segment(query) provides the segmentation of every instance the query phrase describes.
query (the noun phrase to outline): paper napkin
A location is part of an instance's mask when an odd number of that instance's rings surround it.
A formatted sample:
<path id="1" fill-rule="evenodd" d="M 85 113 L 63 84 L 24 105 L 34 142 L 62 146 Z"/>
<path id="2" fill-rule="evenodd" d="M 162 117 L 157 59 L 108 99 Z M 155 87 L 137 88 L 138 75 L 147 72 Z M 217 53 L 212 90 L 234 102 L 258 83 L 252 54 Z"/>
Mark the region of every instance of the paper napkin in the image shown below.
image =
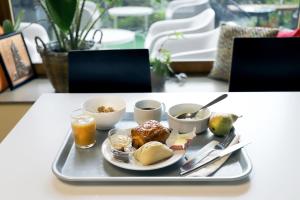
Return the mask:
<path id="1" fill-rule="evenodd" d="M 186 175 L 188 177 L 205 177 L 210 175 L 219 169 L 226 161 L 230 156 L 232 154 L 229 154 L 221 158 L 206 166 L 196 170 Z M 204 153 L 214 148 L 215 145 L 219 143 L 218 141 L 214 140 L 213 140 L 202 148 L 202 149 L 197 152 L 197 155 Z M 229 146 L 239 143 L 240 136 L 238 135 L 236 135 L 234 139 L 232 141 Z M 203 159 L 203 161 L 207 160 L 211 157 L 218 153 L 219 150 L 212 152 L 210 155 Z M 190 156 L 186 158 L 189 160 L 191 159 L 194 158 Z"/>

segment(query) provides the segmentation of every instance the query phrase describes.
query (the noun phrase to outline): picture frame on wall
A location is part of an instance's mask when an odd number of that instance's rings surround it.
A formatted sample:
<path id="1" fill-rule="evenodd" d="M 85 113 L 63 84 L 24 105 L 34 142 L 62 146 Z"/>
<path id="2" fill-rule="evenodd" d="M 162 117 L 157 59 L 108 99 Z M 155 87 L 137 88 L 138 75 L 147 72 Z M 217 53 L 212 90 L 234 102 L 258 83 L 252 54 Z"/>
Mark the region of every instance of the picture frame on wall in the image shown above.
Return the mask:
<path id="1" fill-rule="evenodd" d="M 0 62 L 0 93 L 4 91 L 8 88 L 8 85 L 6 77 L 4 73 L 3 68 Z"/>
<path id="2" fill-rule="evenodd" d="M 31 62 L 27 48 L 25 44 L 24 39 L 22 33 L 14 33 L 6 35 L 0 37 L 0 64 L 1 64 L 9 86 L 11 90 L 12 90 L 21 85 L 35 78 L 35 72 Z"/>

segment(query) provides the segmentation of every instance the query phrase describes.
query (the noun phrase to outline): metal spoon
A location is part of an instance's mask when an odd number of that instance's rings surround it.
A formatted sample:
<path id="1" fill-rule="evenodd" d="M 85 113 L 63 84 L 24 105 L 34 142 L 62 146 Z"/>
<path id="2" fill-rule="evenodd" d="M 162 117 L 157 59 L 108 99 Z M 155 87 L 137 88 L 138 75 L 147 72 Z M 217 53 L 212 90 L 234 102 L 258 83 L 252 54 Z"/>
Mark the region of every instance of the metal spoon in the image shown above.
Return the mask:
<path id="1" fill-rule="evenodd" d="M 195 117 L 197 113 L 201 110 L 210 106 L 224 99 L 229 95 L 226 94 L 224 94 L 220 96 L 212 101 L 205 105 L 195 112 L 189 113 L 184 113 L 177 116 L 175 117 L 178 119 L 182 119 L 191 118 Z"/>

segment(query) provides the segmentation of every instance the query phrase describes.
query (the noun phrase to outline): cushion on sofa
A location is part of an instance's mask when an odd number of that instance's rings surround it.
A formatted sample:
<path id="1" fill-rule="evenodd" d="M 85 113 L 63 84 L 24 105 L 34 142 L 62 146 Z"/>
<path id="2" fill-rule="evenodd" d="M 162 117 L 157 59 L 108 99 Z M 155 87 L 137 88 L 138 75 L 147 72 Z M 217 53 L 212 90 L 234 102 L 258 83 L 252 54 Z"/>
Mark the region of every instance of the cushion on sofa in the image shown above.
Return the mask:
<path id="1" fill-rule="evenodd" d="M 230 76 L 232 57 L 233 44 L 234 38 L 239 37 L 274 37 L 278 34 L 278 29 L 265 28 L 257 27 L 244 27 L 238 26 L 222 25 L 218 42 L 218 48 L 217 53 L 216 60 L 212 69 L 209 75 L 209 77 L 222 80 L 228 81 Z"/>
<path id="2" fill-rule="evenodd" d="M 294 37 L 300 37 L 300 29 L 296 29 L 296 30 L 287 31 L 283 30 L 278 32 L 277 37 L 279 38 Z"/>

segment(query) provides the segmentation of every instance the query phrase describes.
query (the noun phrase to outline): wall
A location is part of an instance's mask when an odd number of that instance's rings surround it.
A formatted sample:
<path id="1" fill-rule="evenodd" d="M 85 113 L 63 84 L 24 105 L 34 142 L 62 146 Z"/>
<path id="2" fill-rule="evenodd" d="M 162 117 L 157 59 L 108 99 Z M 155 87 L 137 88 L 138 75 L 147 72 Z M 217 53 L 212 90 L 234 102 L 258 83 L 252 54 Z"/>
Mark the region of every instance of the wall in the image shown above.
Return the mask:
<path id="1" fill-rule="evenodd" d="M 10 131 L 10 130 L 14 128 L 14 127 L 17 123 L 23 116 L 31 106 L 33 104 L 25 103 L 8 103 L 6 104 L 0 104 L 0 142 L 3 140 Z"/>
<path id="2" fill-rule="evenodd" d="M 9 0 L 1 0 L 0 3 L 0 21 L 2 25 L 2 21 L 6 19 L 12 19 L 11 13 L 10 11 L 10 7 Z"/>

